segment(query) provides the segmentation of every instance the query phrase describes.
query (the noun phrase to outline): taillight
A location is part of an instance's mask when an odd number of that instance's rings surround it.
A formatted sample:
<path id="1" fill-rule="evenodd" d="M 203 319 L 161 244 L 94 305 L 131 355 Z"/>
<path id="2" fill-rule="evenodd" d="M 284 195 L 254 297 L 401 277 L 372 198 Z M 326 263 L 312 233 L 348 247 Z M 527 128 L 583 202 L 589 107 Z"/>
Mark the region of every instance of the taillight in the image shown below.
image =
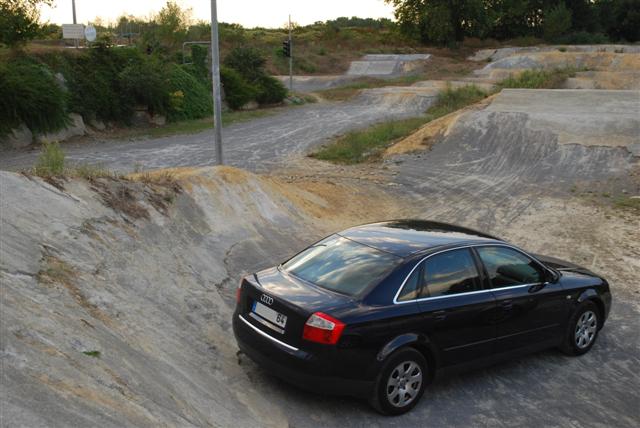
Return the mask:
<path id="1" fill-rule="evenodd" d="M 314 342 L 325 344 L 336 344 L 340 338 L 341 334 L 345 327 L 344 323 L 328 315 L 321 312 L 317 312 L 311 315 L 305 324 L 303 332 L 303 339 Z"/>
<path id="2" fill-rule="evenodd" d="M 241 278 L 236 291 L 236 303 L 239 304 L 240 304 L 241 300 L 242 282 L 243 283 L 244 278 Z"/>

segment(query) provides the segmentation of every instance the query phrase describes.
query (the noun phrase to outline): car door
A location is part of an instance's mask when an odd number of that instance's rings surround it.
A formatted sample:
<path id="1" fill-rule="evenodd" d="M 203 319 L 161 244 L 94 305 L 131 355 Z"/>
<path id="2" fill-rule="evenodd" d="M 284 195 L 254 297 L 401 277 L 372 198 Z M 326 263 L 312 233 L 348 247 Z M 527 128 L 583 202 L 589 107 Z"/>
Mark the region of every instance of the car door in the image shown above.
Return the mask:
<path id="1" fill-rule="evenodd" d="M 494 320 L 496 324 L 496 336 L 495 351 L 501 352 L 529 346 L 534 346 L 559 339 L 562 333 L 562 322 L 567 313 L 566 296 L 560 284 L 547 282 L 547 273 L 539 263 L 524 253 L 511 246 L 478 246 L 475 249 L 481 261 L 497 304 Z"/>
<path id="2" fill-rule="evenodd" d="M 477 264 L 469 248 L 461 248 L 441 252 L 430 256 L 421 263 L 421 287 L 418 301 L 426 331 L 430 339 L 436 346 L 440 354 L 442 364 L 446 366 L 459 364 L 490 355 L 493 349 L 492 345 L 495 335 L 495 326 L 491 321 L 491 314 L 495 312 L 496 303 L 492 292 L 482 288 L 482 283 Z"/>

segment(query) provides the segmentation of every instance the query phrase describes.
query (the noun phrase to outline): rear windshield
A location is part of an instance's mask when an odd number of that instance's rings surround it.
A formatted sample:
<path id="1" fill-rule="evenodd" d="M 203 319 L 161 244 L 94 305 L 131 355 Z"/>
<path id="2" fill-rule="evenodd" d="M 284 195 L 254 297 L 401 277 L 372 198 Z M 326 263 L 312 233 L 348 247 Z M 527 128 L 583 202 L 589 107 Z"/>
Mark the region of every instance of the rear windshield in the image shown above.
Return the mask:
<path id="1" fill-rule="evenodd" d="M 304 280 L 330 290 L 349 295 L 357 295 L 370 286 L 379 282 L 394 268 L 401 262 L 401 258 L 342 237 L 338 235 L 334 235 L 308 248 L 295 256 L 283 265 L 284 270 Z"/>

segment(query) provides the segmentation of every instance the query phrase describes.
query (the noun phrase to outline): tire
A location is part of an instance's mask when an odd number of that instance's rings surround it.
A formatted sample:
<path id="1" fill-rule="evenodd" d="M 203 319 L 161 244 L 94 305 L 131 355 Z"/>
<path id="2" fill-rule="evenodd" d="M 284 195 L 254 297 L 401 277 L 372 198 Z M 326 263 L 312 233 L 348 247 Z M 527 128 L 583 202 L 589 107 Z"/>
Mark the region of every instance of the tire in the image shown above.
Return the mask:
<path id="1" fill-rule="evenodd" d="M 429 377 L 427 372 L 428 366 L 425 357 L 418 351 L 412 348 L 402 348 L 387 358 L 376 380 L 370 403 L 377 411 L 385 415 L 399 415 L 407 412 L 415 406 L 424 392 Z"/>
<path id="2" fill-rule="evenodd" d="M 599 331 L 601 315 L 596 305 L 590 301 L 585 301 L 578 307 L 570 318 L 563 342 L 560 348 L 566 354 L 572 356 L 577 356 L 585 354 L 591 349 L 595 342 Z"/>

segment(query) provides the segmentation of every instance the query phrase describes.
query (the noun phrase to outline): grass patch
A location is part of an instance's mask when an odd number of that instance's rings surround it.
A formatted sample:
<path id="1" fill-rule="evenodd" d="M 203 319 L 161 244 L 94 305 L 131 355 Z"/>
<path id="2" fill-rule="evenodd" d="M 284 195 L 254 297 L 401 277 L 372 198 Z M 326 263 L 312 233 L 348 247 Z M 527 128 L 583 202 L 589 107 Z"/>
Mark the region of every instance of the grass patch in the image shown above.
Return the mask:
<path id="1" fill-rule="evenodd" d="M 630 197 L 622 196 L 614 199 L 613 203 L 615 207 L 623 209 L 630 209 L 635 211 L 640 212 L 640 198 L 636 197 Z"/>
<path id="2" fill-rule="evenodd" d="M 397 140 L 405 137 L 413 132 L 426 123 L 464 107 L 484 99 L 488 94 L 475 86 L 470 85 L 454 89 L 450 87 L 441 92 L 433 106 L 429 108 L 424 116 L 381 123 L 365 129 L 350 132 L 309 155 L 317 159 L 343 164 L 355 164 L 378 158 L 383 151 Z"/>
<path id="3" fill-rule="evenodd" d="M 361 90 L 389 86 L 403 86 L 410 85 L 419 81 L 426 80 L 428 77 L 422 74 L 415 74 L 392 79 L 382 79 L 366 77 L 357 79 L 351 83 L 338 87 L 315 92 L 322 98 L 331 101 L 343 101 L 349 99 L 358 94 Z"/>
<path id="4" fill-rule="evenodd" d="M 398 120 L 378 124 L 364 130 L 354 131 L 342 136 L 332 143 L 322 148 L 317 152 L 310 155 L 311 157 L 336 163 L 349 164 L 361 163 L 380 154 L 383 149 L 391 142 L 408 135 L 426 122 L 424 117 Z"/>
<path id="5" fill-rule="evenodd" d="M 500 89 L 509 88 L 552 89 L 561 88 L 565 81 L 570 77 L 575 77 L 577 69 L 573 68 L 560 68 L 562 69 L 544 70 L 527 70 L 515 76 L 511 76 L 499 83 L 498 85 Z"/>
<path id="6" fill-rule="evenodd" d="M 101 352 L 97 350 L 94 350 L 90 351 L 83 351 L 83 354 L 95 358 L 100 358 L 101 356 Z"/>
<path id="7" fill-rule="evenodd" d="M 170 123 L 162 127 L 140 130 L 134 130 L 133 135 L 147 135 L 151 137 L 161 137 L 175 135 L 193 134 L 208 130 L 213 129 L 213 116 L 200 119 L 182 121 Z M 227 126 L 236 123 L 244 122 L 259 118 L 265 117 L 276 113 L 273 109 L 258 109 L 260 110 L 240 111 L 231 111 L 222 113 L 222 120 L 223 126 Z"/>

